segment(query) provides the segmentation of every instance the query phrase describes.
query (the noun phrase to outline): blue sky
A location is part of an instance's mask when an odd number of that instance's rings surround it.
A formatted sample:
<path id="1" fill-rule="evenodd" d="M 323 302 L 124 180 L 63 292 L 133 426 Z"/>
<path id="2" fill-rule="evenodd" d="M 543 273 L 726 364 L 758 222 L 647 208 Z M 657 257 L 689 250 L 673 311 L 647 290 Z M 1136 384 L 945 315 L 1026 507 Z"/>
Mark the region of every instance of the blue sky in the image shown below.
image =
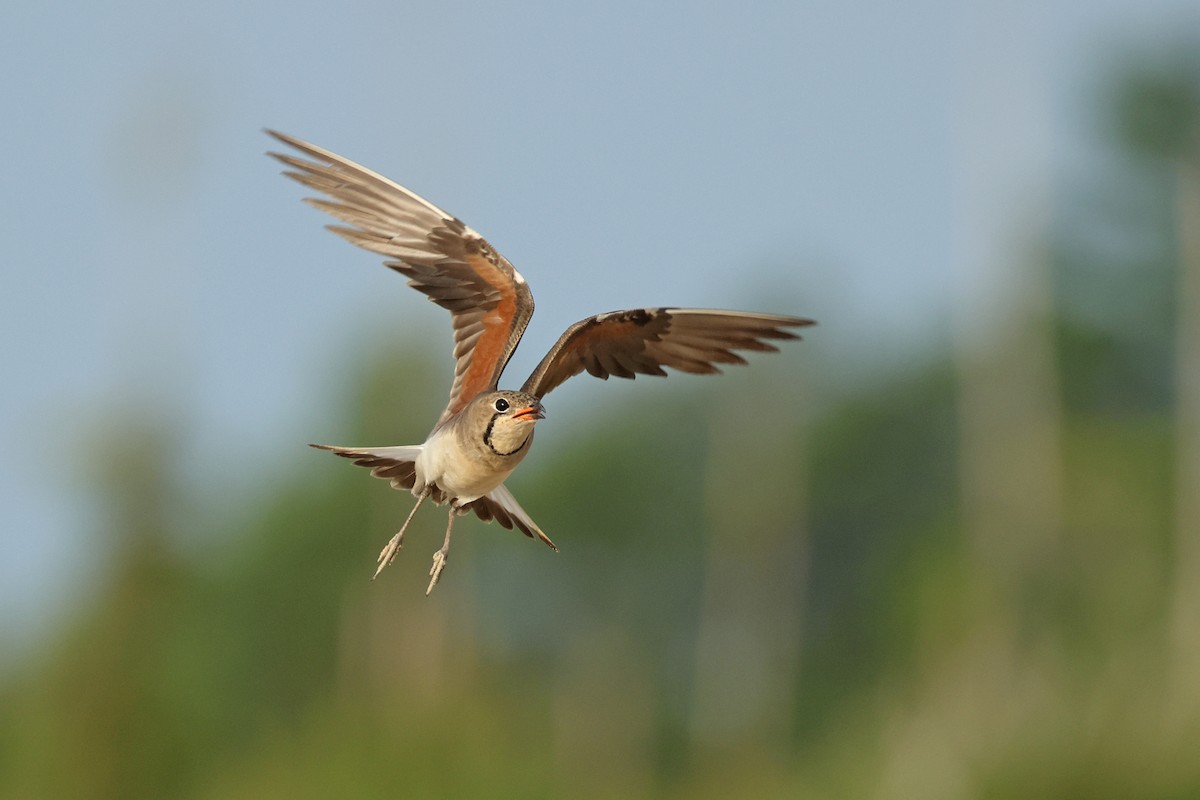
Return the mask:
<path id="1" fill-rule="evenodd" d="M 104 437 L 140 421 L 176 426 L 184 471 L 219 497 L 246 496 L 262 472 L 305 454 L 295 444 L 321 437 L 338 400 L 345 354 L 374 335 L 418 335 L 447 350 L 446 320 L 374 259 L 321 230 L 324 221 L 262 153 L 272 145 L 260 130 L 272 126 L 344 154 L 413 188 L 487 236 L 528 277 L 539 309 L 513 366 L 518 382 L 566 325 L 595 311 L 650 304 L 754 307 L 817 317 L 823 325 L 807 344 L 828 357 L 901 360 L 968 314 L 987 324 L 1021 278 L 1006 267 L 1012 220 L 1030 224 L 1061 178 L 1095 148 L 1082 121 L 1096 77 L 1117 47 L 1148 47 L 1200 19 L 1194 0 L 1020 2 L 581 4 L 218 2 L 174 4 L 133 1 L 26 5 L 9 10 L 0 40 L 4 206 L 0 421 L 0 499 L 6 510 L 0 576 L 0 634 L 29 630 L 83 596 L 93 564 L 103 563 L 90 495 L 79 486 L 105 463 Z"/>

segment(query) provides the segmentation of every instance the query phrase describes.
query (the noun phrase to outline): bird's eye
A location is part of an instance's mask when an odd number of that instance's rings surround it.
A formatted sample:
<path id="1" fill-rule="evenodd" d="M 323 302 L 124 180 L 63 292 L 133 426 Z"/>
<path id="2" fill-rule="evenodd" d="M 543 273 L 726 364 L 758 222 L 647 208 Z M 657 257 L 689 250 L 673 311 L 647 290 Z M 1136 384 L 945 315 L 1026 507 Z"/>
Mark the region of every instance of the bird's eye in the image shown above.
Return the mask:
<path id="1" fill-rule="evenodd" d="M 499 412 L 504 412 L 508 410 L 510 406 L 509 402 L 503 398 L 497 398 L 494 403 L 494 408 Z"/>

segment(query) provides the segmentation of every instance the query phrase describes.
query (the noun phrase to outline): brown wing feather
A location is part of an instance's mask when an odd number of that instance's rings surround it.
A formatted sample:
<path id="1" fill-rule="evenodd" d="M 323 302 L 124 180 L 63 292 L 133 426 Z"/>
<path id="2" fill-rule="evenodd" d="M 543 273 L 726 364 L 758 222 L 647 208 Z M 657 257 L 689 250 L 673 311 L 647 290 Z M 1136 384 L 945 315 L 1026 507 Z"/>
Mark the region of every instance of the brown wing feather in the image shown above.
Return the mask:
<path id="1" fill-rule="evenodd" d="M 632 379 L 637 374 L 665 376 L 664 366 L 695 374 L 720 373 L 715 364 L 744 364 L 745 360 L 734 350 L 776 352 L 776 347 L 764 340 L 799 339 L 797 335 L 785 329 L 812 325 L 812 320 L 793 317 L 731 311 L 669 308 L 648 308 L 606 313 L 584 319 L 568 328 L 526 381 L 521 389 L 540 398 L 569 378 L 585 370 L 594 376 L 606 379 L 611 375 Z"/>
<path id="2" fill-rule="evenodd" d="M 534 304 L 528 285 L 512 265 L 475 231 L 424 199 L 384 177 L 334 153 L 274 131 L 267 132 L 315 161 L 277 153 L 270 154 L 292 169 L 283 174 L 331 198 L 306 201 L 347 224 L 328 227 L 353 244 L 389 258 L 387 265 L 408 277 L 408 284 L 451 313 L 454 339 L 455 375 L 448 404 L 438 425 L 460 412 L 478 393 L 494 390 L 532 315 Z"/>

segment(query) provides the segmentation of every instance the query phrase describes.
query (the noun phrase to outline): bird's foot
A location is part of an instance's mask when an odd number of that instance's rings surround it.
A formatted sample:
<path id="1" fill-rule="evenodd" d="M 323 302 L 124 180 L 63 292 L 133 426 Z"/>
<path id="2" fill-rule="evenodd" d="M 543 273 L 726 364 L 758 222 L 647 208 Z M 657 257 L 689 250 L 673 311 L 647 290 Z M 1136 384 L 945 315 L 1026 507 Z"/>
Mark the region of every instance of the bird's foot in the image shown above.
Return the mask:
<path id="1" fill-rule="evenodd" d="M 377 560 L 378 566 L 372 578 L 373 581 L 384 568 L 394 560 L 402 546 L 404 534 L 424 499 L 429 496 L 431 490 L 427 488 L 418 496 L 417 500 L 401 528 L 381 551 Z"/>
<path id="2" fill-rule="evenodd" d="M 378 577 L 383 568 L 389 565 L 395 558 L 399 551 L 402 547 L 404 530 L 402 529 L 389 541 L 381 551 L 377 560 L 378 566 L 371 580 L 373 580 Z"/>
<path id="3" fill-rule="evenodd" d="M 426 596 L 429 596 L 434 588 L 437 584 L 448 560 L 448 555 L 447 548 L 443 547 L 433 555 L 433 564 L 430 571 L 431 580 L 426 591 Z"/>

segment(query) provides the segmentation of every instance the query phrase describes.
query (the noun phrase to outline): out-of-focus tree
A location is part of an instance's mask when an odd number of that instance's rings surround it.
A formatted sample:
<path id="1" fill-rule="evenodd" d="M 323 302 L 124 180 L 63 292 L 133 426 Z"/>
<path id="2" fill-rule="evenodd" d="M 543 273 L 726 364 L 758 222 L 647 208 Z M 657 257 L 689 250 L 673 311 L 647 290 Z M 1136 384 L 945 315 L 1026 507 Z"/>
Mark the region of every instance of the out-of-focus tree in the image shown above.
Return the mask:
<path id="1" fill-rule="evenodd" d="M 1173 402 L 1174 418 L 1174 543 L 1173 596 L 1171 628 L 1173 701 L 1170 717 L 1174 727 L 1200 725 L 1200 609 L 1200 41 L 1190 41 L 1187 47 L 1173 50 L 1132 67 L 1116 84 L 1115 100 L 1118 137 L 1129 150 L 1174 185 L 1173 248 L 1175 281 L 1169 306 L 1174 323 Z"/>

